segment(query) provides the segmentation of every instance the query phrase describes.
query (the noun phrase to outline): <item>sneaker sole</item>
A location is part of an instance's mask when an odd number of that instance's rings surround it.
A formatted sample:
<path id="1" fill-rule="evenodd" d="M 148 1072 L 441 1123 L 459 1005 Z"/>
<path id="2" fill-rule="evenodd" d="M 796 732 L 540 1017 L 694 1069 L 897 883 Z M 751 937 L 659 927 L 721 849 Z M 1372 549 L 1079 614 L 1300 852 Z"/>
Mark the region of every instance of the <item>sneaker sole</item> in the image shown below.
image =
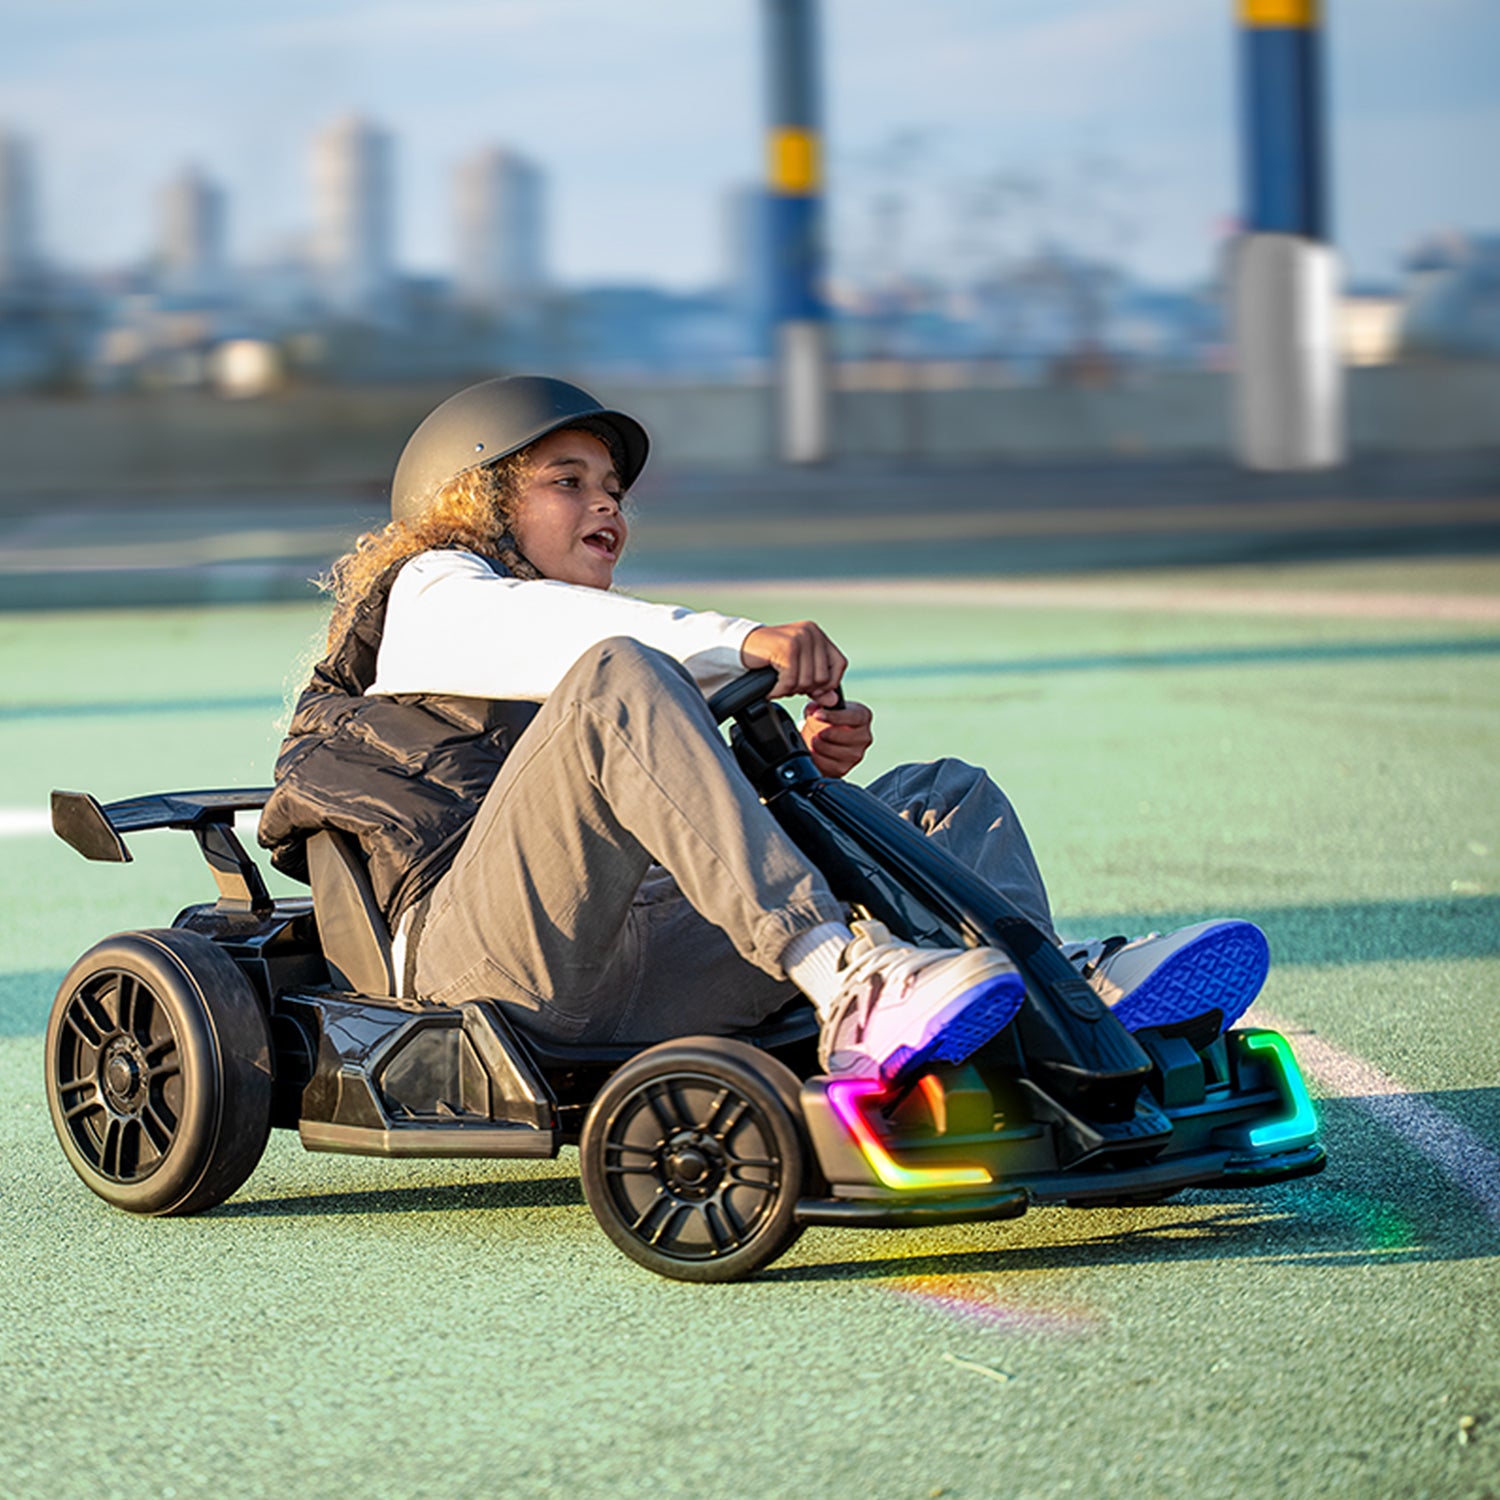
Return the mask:
<path id="1" fill-rule="evenodd" d="M 1131 1031 L 1177 1024 L 1195 1019 L 1216 1008 L 1222 1015 L 1220 1030 L 1228 1030 L 1248 1010 L 1264 984 L 1269 968 L 1269 948 L 1264 934 L 1252 924 L 1242 923 L 1211 930 L 1169 956 L 1131 993 L 1112 1007 L 1114 1015 Z"/>
<path id="2" fill-rule="evenodd" d="M 920 1048 L 900 1047 L 881 1063 L 880 1072 L 889 1085 L 900 1086 L 925 1067 L 934 1064 L 959 1065 L 996 1036 L 1013 1020 L 1025 999 L 1025 985 L 1019 973 L 1007 972 L 980 983 L 962 997 L 963 1008 L 954 1015 Z"/>

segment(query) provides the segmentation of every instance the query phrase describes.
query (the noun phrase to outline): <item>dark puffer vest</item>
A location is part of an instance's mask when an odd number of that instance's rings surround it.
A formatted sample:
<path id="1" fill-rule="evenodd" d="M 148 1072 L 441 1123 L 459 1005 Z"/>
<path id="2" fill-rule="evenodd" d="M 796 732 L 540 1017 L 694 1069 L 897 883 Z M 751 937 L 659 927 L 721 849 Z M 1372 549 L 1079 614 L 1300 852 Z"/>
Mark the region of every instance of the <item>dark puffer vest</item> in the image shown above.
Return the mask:
<path id="1" fill-rule="evenodd" d="M 539 704 L 441 695 L 363 696 L 373 680 L 389 594 L 401 564 L 388 571 L 358 606 L 343 640 L 315 668 L 298 701 L 275 768 L 275 787 L 261 815 L 258 835 L 275 868 L 297 880 L 307 881 L 306 840 L 323 829 L 338 829 L 357 838 L 365 854 L 375 895 L 393 929 L 406 909 L 433 888 L 456 855 L 481 802 L 515 740 L 538 711 Z"/>

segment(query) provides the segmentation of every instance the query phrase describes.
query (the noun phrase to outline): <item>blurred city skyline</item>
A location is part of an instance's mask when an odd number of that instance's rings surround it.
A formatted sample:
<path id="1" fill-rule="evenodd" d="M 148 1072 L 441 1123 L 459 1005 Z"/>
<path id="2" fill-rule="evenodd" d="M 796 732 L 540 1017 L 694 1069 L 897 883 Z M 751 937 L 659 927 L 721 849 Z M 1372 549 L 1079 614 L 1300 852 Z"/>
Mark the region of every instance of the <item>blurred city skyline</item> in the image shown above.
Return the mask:
<path id="1" fill-rule="evenodd" d="M 455 271 L 454 174 L 477 153 L 501 146 L 535 162 L 549 182 L 547 267 L 561 284 L 647 283 L 684 289 L 722 284 L 729 269 L 724 196 L 762 176 L 761 1 L 437 0 L 425 5 L 269 0 L 252 10 L 209 11 L 174 0 L 121 10 L 97 0 L 6 0 L 8 44 L 0 61 L 0 125 L 30 140 L 37 183 L 37 246 L 51 264 L 88 273 L 146 264 L 161 250 L 160 197 L 190 164 L 224 190 L 226 257 L 246 265 L 308 250 L 313 229 L 312 143 L 336 116 L 357 112 L 387 130 L 393 143 L 394 262 L 405 271 Z M 919 17 L 895 0 L 823 0 L 824 92 L 834 275 L 919 274 L 973 253 L 975 238 L 1009 239 L 1011 255 L 1048 240 L 1115 259 L 1146 281 L 1193 284 L 1209 277 L 1239 210 L 1235 5 L 1225 0 L 932 0 Z M 1485 230 L 1500 225 L 1500 186 L 1488 157 L 1500 136 L 1500 9 L 1482 0 L 1348 0 L 1327 5 L 1334 237 L 1353 281 L 1392 281 L 1415 242 L 1440 229 Z M 891 224 L 892 188 L 903 193 L 904 214 Z"/>

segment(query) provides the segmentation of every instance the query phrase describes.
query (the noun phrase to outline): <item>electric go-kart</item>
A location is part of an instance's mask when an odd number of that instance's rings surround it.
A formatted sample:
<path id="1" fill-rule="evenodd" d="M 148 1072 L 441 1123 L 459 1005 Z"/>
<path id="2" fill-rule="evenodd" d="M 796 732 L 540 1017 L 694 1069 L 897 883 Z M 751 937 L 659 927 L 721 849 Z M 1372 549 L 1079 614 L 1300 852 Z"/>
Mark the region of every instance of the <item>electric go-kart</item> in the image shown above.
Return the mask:
<path id="1" fill-rule="evenodd" d="M 218 1205 L 246 1181 L 275 1126 L 297 1129 L 307 1149 L 398 1157 L 551 1157 L 576 1142 L 587 1201 L 608 1236 L 632 1259 L 665 1276 L 699 1282 L 747 1277 L 785 1252 L 806 1224 L 895 1227 L 1016 1218 L 1032 1204 L 1110 1205 L 1154 1203 L 1185 1187 L 1238 1189 L 1313 1174 L 1325 1164 L 1311 1101 L 1288 1043 L 1274 1031 L 1199 1024 L 1129 1034 L 1058 950 L 987 885 L 858 787 L 819 776 L 789 715 L 766 698 L 776 672 L 761 668 L 721 691 L 711 705 L 763 800 L 844 900 L 914 942 L 997 944 L 1009 951 L 1026 979 L 1027 998 L 1014 1023 L 963 1066 L 933 1066 L 896 1093 L 871 1080 L 819 1076 L 814 1013 L 803 1003 L 736 1037 L 689 1037 L 643 1048 L 555 1046 L 523 1034 L 488 1000 L 447 1007 L 400 996 L 388 937 L 356 846 L 329 832 L 310 841 L 311 898 L 274 899 L 234 830 L 235 814 L 263 806 L 266 789 L 159 794 L 101 805 L 86 793 L 53 793 L 54 830 L 87 859 L 128 861 L 123 835 L 161 826 L 191 830 L 215 875 L 219 900 L 185 908 L 170 927 L 109 936 L 80 957 L 61 984 L 46 1036 L 46 1086 L 52 1118 L 66 1156 L 85 1183 L 108 1203 L 144 1215 L 191 1214 Z"/>

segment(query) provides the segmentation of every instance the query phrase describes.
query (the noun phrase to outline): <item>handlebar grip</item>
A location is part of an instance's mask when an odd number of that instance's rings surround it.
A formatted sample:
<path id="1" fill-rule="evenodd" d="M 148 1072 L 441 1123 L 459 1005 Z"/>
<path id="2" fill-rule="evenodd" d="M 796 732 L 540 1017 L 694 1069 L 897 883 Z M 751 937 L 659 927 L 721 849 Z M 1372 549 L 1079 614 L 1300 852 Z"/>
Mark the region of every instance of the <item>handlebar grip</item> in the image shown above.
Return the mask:
<path id="1" fill-rule="evenodd" d="M 708 700 L 708 707 L 717 724 L 736 716 L 751 704 L 767 695 L 774 688 L 779 676 L 778 669 L 772 665 L 751 670 L 719 690 Z"/>

